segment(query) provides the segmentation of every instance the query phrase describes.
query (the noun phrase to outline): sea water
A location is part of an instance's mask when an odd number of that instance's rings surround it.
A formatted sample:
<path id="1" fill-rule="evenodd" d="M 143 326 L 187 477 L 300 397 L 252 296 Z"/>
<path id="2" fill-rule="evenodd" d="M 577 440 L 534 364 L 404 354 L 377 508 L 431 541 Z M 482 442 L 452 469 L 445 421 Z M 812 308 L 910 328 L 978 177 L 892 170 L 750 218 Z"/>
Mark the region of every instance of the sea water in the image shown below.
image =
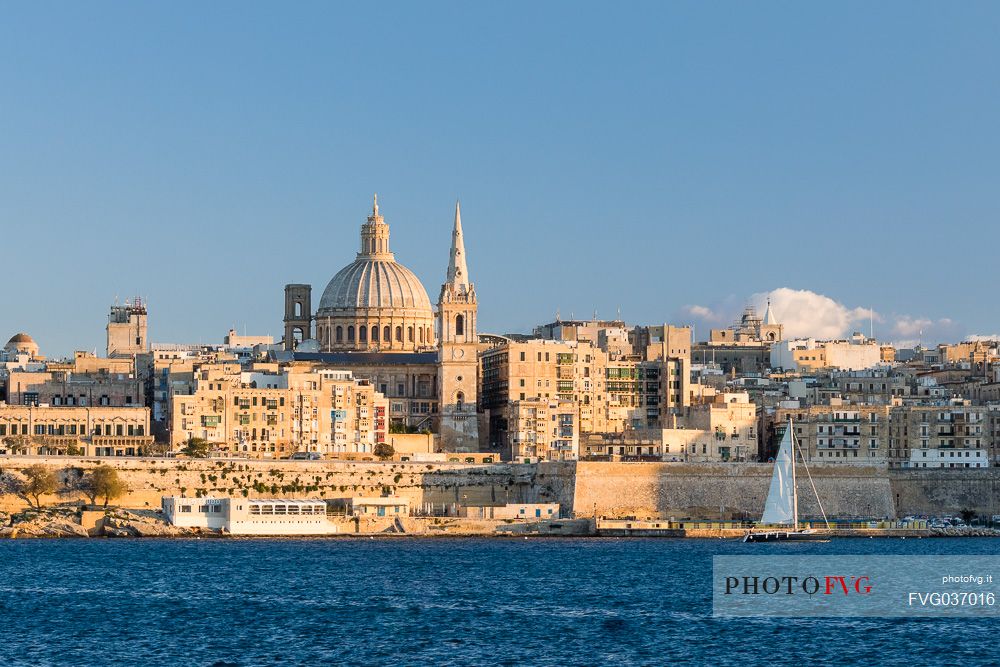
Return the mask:
<path id="1" fill-rule="evenodd" d="M 710 574 L 714 554 L 995 554 L 1000 542 L 990 539 L 842 539 L 824 543 L 743 544 L 736 540 L 539 538 L 521 539 L 403 538 L 135 540 L 11 540 L 0 542 L 0 665 L 43 665 L 408 665 L 799 664 L 990 664 L 1000 661 L 1000 623 L 985 619 L 927 620 L 871 619 L 713 619 Z"/>

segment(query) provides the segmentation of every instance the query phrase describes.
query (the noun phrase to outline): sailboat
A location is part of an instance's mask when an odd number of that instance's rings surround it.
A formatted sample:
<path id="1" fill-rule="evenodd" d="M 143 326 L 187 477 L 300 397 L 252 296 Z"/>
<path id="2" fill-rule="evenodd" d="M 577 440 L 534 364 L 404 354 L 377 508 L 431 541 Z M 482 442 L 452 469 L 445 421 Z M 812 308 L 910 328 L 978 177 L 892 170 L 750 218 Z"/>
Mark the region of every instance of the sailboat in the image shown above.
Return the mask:
<path id="1" fill-rule="evenodd" d="M 791 419 L 789 418 L 774 465 L 774 469 L 764 511 L 759 524 L 763 528 L 755 532 L 752 528 L 744 537 L 743 542 L 754 542 L 796 540 L 826 540 L 829 536 L 829 532 L 810 528 L 804 529 L 799 527 L 798 502 L 796 483 L 796 467 L 795 452 L 799 453 L 828 530 L 830 525 L 827 519 L 804 457 L 795 442 Z M 790 526 L 786 530 L 777 526 Z"/>

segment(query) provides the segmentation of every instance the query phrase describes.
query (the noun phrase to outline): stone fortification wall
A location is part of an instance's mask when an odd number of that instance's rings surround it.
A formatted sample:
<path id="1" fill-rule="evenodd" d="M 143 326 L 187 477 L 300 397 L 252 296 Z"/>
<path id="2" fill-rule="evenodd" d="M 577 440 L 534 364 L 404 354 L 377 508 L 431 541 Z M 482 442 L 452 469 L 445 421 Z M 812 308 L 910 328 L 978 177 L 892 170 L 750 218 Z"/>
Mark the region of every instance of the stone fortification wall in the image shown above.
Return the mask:
<path id="1" fill-rule="evenodd" d="M 116 468 L 129 487 L 129 493 L 115 502 L 123 506 L 139 508 L 158 508 L 163 495 L 254 497 L 305 497 L 338 498 L 390 494 L 407 498 L 413 508 L 456 503 L 470 505 L 494 504 L 508 502 L 552 502 L 535 487 L 536 466 L 519 464 L 485 464 L 316 461 L 255 461 L 176 459 L 98 459 L 9 457 L 0 459 L 0 469 L 22 469 L 39 462 L 58 470 L 66 492 L 42 498 L 46 504 L 81 499 L 83 495 L 72 491 L 72 481 L 97 465 L 106 464 Z M 9 494 L 0 496 L 0 510 L 19 509 L 25 505 L 22 499 Z"/>
<path id="2" fill-rule="evenodd" d="M 759 518 L 767 495 L 773 468 L 766 464 L 727 464 L 613 463 L 581 462 L 576 465 L 574 508 L 577 516 L 697 518 L 720 519 Z M 885 469 L 863 466 L 810 466 L 813 480 L 828 516 L 892 516 L 894 512 L 891 487 Z M 800 471 L 797 481 L 800 515 L 806 517 L 820 514 L 815 495 L 804 472 Z"/>
<path id="3" fill-rule="evenodd" d="M 899 516 L 916 515 L 959 515 L 962 510 L 970 509 L 979 515 L 989 517 L 1000 514 L 1000 469 L 996 468 L 980 469 L 903 470 L 897 469 L 889 471 L 892 496 Z"/>
<path id="4" fill-rule="evenodd" d="M 184 460 L 46 458 L 0 457 L 0 469 L 22 469 L 35 462 L 52 466 L 66 483 L 102 463 L 117 468 L 131 491 L 116 504 L 136 508 L 159 508 L 162 495 L 253 497 L 309 497 L 334 498 L 391 494 L 407 498 L 414 509 L 433 504 L 493 505 L 508 502 L 559 502 L 564 517 L 644 517 L 719 519 L 759 518 L 768 490 L 773 467 L 765 464 L 548 462 L 533 465 L 393 462 Z M 812 477 L 828 515 L 879 517 L 955 514 L 969 508 L 981 515 L 1000 514 L 1000 469 L 960 470 L 889 470 L 879 467 L 840 465 L 812 465 Z M 800 514 L 815 517 L 820 513 L 806 475 L 800 470 L 798 482 Z M 42 498 L 46 504 L 82 499 L 69 483 L 65 493 Z M 9 494 L 0 496 L 0 512 L 23 508 L 24 500 Z"/>

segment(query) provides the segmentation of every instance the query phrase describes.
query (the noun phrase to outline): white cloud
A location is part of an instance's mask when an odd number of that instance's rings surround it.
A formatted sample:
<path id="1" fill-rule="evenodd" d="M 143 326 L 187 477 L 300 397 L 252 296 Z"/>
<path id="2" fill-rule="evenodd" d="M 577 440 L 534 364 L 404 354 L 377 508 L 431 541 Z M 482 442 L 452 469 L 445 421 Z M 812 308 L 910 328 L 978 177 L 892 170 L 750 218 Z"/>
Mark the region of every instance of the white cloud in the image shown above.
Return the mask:
<path id="1" fill-rule="evenodd" d="M 870 317 L 876 322 L 882 322 L 882 317 L 866 308 L 859 307 L 851 308 L 827 296 L 808 290 L 799 290 L 783 287 L 764 293 L 753 294 L 750 301 L 762 316 L 770 298 L 772 311 L 778 322 L 783 325 L 783 334 L 787 338 L 811 337 L 821 339 L 832 339 L 843 338 L 856 331 L 868 334 Z"/>
<path id="2" fill-rule="evenodd" d="M 689 305 L 683 307 L 682 312 L 693 317 L 709 322 L 717 322 L 722 321 L 722 317 L 710 308 L 702 305 Z"/>
<path id="3" fill-rule="evenodd" d="M 925 317 L 913 317 L 906 315 L 901 315 L 896 317 L 890 332 L 894 338 L 894 345 L 901 348 L 914 347 L 919 344 L 925 347 L 945 342 L 952 342 L 962 339 L 961 328 L 957 323 L 949 318 L 941 318 L 936 320 Z"/>
<path id="4" fill-rule="evenodd" d="M 868 335 L 872 326 L 876 339 L 891 342 L 898 347 L 913 347 L 919 342 L 926 346 L 962 340 L 989 339 L 1000 339 L 997 335 L 962 338 L 963 330 L 960 324 L 949 318 L 934 319 L 927 317 L 902 314 L 883 315 L 866 307 L 851 307 L 832 298 L 812 291 L 782 287 L 766 292 L 753 294 L 748 300 L 762 318 L 770 298 L 772 312 L 782 326 L 785 338 L 844 339 L 856 331 Z M 681 318 L 696 326 L 696 336 L 710 328 L 730 325 L 739 318 L 747 302 L 731 294 L 720 302 L 709 305 L 688 305 L 681 309 Z"/>

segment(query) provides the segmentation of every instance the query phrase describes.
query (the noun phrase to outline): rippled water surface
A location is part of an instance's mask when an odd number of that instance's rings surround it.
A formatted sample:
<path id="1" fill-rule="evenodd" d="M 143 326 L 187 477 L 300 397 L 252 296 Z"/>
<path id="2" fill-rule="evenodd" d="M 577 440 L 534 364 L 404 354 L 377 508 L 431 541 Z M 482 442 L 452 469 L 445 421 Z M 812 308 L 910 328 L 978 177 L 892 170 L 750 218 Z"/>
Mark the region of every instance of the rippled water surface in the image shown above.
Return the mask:
<path id="1" fill-rule="evenodd" d="M 891 540 L 841 540 L 828 543 L 745 545 L 730 540 L 614 539 L 339 539 L 319 540 L 24 540 L 0 542 L 0 665 L 262 665 L 377 664 L 436 665 L 759 664 L 998 664 L 1000 624 L 991 620 L 713 619 L 711 615 L 711 555 L 750 553 L 997 554 L 1000 541 L 985 539 Z"/>

